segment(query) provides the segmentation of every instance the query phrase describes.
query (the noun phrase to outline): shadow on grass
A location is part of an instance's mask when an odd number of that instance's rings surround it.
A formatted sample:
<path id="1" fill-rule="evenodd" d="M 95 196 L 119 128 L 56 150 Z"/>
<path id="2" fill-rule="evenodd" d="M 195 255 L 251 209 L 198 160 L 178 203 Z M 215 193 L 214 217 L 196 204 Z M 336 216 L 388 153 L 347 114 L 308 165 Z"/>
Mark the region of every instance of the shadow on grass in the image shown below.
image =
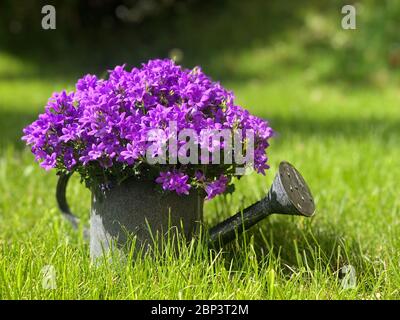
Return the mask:
<path id="1" fill-rule="evenodd" d="M 318 270 L 323 273 L 328 272 L 340 277 L 339 270 L 346 265 L 350 265 L 354 266 L 358 273 L 368 272 L 370 267 L 366 263 L 359 244 L 354 239 L 348 239 L 342 231 L 329 225 L 329 230 L 319 230 L 313 227 L 311 221 L 305 221 L 301 228 L 293 219 L 281 216 L 277 219 L 268 218 L 259 224 L 247 231 L 245 235 L 241 235 L 236 241 L 224 247 L 224 255 L 227 265 L 233 262 L 233 270 L 239 271 L 243 269 L 243 263 L 249 263 L 248 259 L 243 259 L 251 238 L 254 237 L 254 251 L 259 265 L 268 262 L 270 259 L 274 260 L 279 259 L 283 274 L 289 277 L 295 272 L 303 271 L 313 271 Z"/>

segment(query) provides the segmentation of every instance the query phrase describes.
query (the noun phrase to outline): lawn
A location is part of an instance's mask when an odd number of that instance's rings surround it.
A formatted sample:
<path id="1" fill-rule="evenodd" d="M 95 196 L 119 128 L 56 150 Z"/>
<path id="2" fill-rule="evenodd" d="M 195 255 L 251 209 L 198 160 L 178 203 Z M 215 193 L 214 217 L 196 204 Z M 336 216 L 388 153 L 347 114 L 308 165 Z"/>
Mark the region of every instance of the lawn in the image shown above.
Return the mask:
<path id="1" fill-rule="evenodd" d="M 14 50 L 0 49 L 0 299 L 400 299 L 400 199 L 398 195 L 400 176 L 400 98 L 399 73 L 383 59 L 384 55 L 377 49 L 385 39 L 376 29 L 376 49 L 366 45 L 361 39 L 370 39 L 362 27 L 373 27 L 374 20 L 361 20 L 359 31 L 346 31 L 339 28 L 338 16 L 329 8 L 324 11 L 316 10 L 304 8 L 291 27 L 279 28 L 280 36 L 269 34 L 264 40 L 262 32 L 253 36 L 255 41 L 243 44 L 246 34 L 231 37 L 242 43 L 239 51 L 234 42 L 225 50 L 219 50 L 216 35 L 208 40 L 215 49 L 209 53 L 191 48 L 186 39 L 192 39 L 199 48 L 210 30 L 189 34 L 205 12 L 196 13 L 190 24 L 184 16 L 175 25 L 188 24 L 187 36 L 176 40 L 184 55 L 181 62 L 188 68 L 200 63 L 205 71 L 234 92 L 239 103 L 256 114 L 267 119 L 277 132 L 269 150 L 271 168 L 265 176 L 249 175 L 236 182 L 236 190 L 232 195 L 220 196 L 207 203 L 205 209 L 205 225 L 209 227 L 258 200 L 266 194 L 281 160 L 287 160 L 297 167 L 311 187 L 317 207 L 315 217 L 309 218 L 278 215 L 269 217 L 219 252 L 209 251 L 203 242 L 193 242 L 188 246 L 183 246 L 178 258 L 168 250 L 163 255 L 123 262 L 119 265 L 106 263 L 97 266 L 90 263 L 88 246 L 80 232 L 74 231 L 58 212 L 55 200 L 56 177 L 54 172 L 46 172 L 36 164 L 30 152 L 20 141 L 21 130 L 41 112 L 50 94 L 65 88 L 72 89 L 75 81 L 80 75 L 90 72 L 99 73 L 118 63 L 137 64 L 156 55 L 167 57 L 171 44 L 164 38 L 129 57 L 129 49 L 115 53 L 107 60 L 95 55 L 91 64 L 77 62 L 79 57 L 88 62 L 91 57 L 72 53 L 71 61 L 64 54 L 48 60 Z M 68 191 L 72 208 L 86 222 L 88 218 L 90 194 L 75 176 Z M 41 269 L 47 265 L 55 266 L 57 289 L 43 289 Z M 230 12 L 210 12 L 221 17 L 215 23 L 216 33 L 229 31 Z M 340 270 L 346 266 L 354 268 L 356 279 L 354 286 L 345 286 Z M 242 14 L 251 22 L 254 12 L 249 9 Z"/>

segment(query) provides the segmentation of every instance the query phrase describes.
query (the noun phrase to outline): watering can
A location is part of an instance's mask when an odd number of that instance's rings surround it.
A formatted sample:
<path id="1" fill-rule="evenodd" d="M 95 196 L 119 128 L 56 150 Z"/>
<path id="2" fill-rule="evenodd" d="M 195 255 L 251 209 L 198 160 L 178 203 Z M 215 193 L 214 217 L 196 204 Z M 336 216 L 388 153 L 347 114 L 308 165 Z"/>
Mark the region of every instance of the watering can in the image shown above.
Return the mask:
<path id="1" fill-rule="evenodd" d="M 127 244 L 130 235 L 134 235 L 137 240 L 136 246 L 151 245 L 153 237 L 152 231 L 163 233 L 171 227 L 176 227 L 181 229 L 187 239 L 197 234 L 203 221 L 203 205 L 204 199 L 197 191 L 193 190 L 188 195 L 180 196 L 174 193 L 156 193 L 154 181 L 129 179 L 121 184 L 115 186 L 104 192 L 101 197 L 94 187 L 92 191 L 92 201 L 89 231 L 87 233 L 90 239 L 90 256 L 95 259 L 114 246 L 122 246 Z M 279 168 L 272 185 L 264 198 L 213 227 L 208 230 L 209 247 L 219 248 L 233 240 L 240 234 L 271 214 L 297 215 L 310 217 L 314 214 L 315 208 L 314 200 L 309 188 L 301 174 L 289 163 L 284 161 L 279 164 Z M 77 229 L 80 220 L 71 212 L 66 199 L 66 189 L 70 175 L 60 175 L 57 186 L 56 197 L 58 205 L 63 215 Z"/>

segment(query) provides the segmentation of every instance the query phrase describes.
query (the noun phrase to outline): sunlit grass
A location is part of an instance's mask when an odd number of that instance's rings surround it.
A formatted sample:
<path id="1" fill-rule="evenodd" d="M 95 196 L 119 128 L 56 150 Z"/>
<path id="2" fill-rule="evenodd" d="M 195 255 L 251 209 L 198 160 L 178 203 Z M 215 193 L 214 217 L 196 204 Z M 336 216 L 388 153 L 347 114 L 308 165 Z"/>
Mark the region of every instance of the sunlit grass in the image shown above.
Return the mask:
<path id="1" fill-rule="evenodd" d="M 269 149 L 271 169 L 263 176 L 253 174 L 237 181 L 235 194 L 215 199 L 205 205 L 205 226 L 209 227 L 260 199 L 266 194 L 281 160 L 287 160 L 296 166 L 306 179 L 312 189 L 317 205 L 316 215 L 311 219 L 279 215 L 269 217 L 219 252 L 210 252 L 201 240 L 182 247 L 179 256 L 169 254 L 113 264 L 90 264 L 88 245 L 80 232 L 76 232 L 62 219 L 55 202 L 56 175 L 39 168 L 29 151 L 20 141 L 22 128 L 36 117 L 53 91 L 73 88 L 74 82 L 67 76 L 55 72 L 42 77 L 41 66 L 6 53 L 0 54 L 0 299 L 313 299 L 400 299 L 400 199 L 398 195 L 400 176 L 400 94 L 397 75 L 377 65 L 364 81 L 352 82 L 338 70 L 334 77 L 328 77 L 336 66 L 333 55 L 319 49 L 310 53 L 308 41 L 329 43 L 329 50 L 338 50 L 353 40 L 354 34 L 343 34 L 329 27 L 317 16 L 304 16 L 307 21 L 301 31 L 287 32 L 286 37 L 215 55 L 215 59 L 208 61 L 205 72 L 221 76 L 223 85 L 235 91 L 238 103 L 260 116 L 268 119 L 277 133 Z M 91 193 L 74 177 L 67 193 L 73 209 L 87 224 Z M 53 265 L 57 275 L 55 291 L 43 289 L 41 269 L 47 265 Z M 357 282 L 354 288 L 343 288 L 339 270 L 346 265 L 354 266 Z"/>

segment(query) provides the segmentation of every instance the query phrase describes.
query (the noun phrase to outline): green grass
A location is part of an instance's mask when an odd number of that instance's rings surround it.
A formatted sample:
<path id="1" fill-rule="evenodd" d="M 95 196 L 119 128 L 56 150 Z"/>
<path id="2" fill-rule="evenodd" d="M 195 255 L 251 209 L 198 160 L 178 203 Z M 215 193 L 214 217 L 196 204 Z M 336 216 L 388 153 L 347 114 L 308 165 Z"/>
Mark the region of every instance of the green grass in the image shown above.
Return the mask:
<path id="1" fill-rule="evenodd" d="M 398 195 L 400 176 L 400 97 L 398 73 L 391 70 L 382 59 L 369 63 L 368 56 L 379 57 L 379 51 L 365 51 L 366 60 L 352 60 L 345 45 L 357 40 L 356 52 L 361 53 L 363 30 L 347 33 L 334 27 L 316 12 L 304 9 L 299 29 L 295 26 L 284 31 L 280 36 L 250 45 L 243 44 L 240 50 L 212 51 L 212 59 L 206 53 L 192 54 L 182 45 L 185 55 L 183 63 L 191 67 L 195 62 L 204 65 L 205 71 L 234 91 L 239 103 L 258 115 L 267 118 L 278 133 L 269 150 L 271 168 L 265 176 L 249 175 L 237 182 L 235 194 L 213 199 L 205 208 L 205 225 L 211 226 L 264 196 L 281 160 L 288 160 L 302 172 L 312 189 L 317 205 L 316 215 L 312 219 L 279 215 L 269 217 L 219 252 L 209 252 L 202 242 L 192 242 L 188 247 L 183 246 L 178 257 L 169 252 L 155 258 L 148 257 L 115 265 L 107 263 L 98 266 L 90 264 L 88 244 L 60 217 L 54 197 L 56 178 L 54 172 L 46 173 L 33 161 L 33 157 L 20 141 L 21 129 L 38 115 L 52 91 L 71 88 L 80 74 L 100 69 L 92 66 L 74 69 L 72 59 L 70 72 L 60 73 L 70 66 L 46 65 L 9 51 L 0 52 L 0 299 L 400 299 L 400 199 Z M 74 176 L 68 194 L 72 207 L 85 222 L 88 218 L 90 195 Z M 41 270 L 45 265 L 53 265 L 57 274 L 57 290 L 43 290 Z M 356 272 L 356 287 L 348 289 L 342 287 L 339 271 L 344 265 L 352 265 Z M 155 52 L 167 52 L 168 45 L 161 40 Z M 144 58 L 139 55 L 129 62 L 135 63 Z M 203 34 L 194 34 L 201 41 Z M 218 42 L 211 36 L 210 43 Z M 225 24 L 230 20 L 227 12 Z"/>

